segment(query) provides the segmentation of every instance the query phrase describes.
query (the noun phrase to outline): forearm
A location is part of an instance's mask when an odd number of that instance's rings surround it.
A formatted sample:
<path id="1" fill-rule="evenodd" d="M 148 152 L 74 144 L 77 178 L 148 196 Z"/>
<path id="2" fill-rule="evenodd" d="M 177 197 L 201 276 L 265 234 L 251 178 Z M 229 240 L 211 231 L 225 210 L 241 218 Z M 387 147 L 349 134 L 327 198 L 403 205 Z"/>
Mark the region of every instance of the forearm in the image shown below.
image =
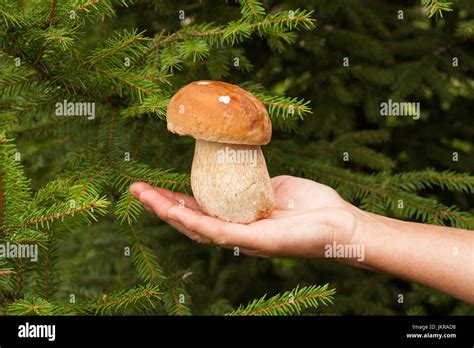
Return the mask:
<path id="1" fill-rule="evenodd" d="M 470 303 L 474 303 L 474 231 L 402 221 L 364 212 L 358 210 L 357 224 L 352 243 L 364 245 L 365 258 L 358 266 L 384 272 L 424 284 L 440 290 Z"/>

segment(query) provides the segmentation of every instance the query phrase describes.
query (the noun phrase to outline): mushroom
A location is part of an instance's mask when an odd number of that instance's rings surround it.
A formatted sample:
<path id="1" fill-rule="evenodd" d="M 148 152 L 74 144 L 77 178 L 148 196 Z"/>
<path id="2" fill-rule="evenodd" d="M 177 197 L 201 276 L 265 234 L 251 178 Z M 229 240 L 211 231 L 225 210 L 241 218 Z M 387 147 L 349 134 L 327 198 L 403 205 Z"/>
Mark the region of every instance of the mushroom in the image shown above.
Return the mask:
<path id="1" fill-rule="evenodd" d="M 272 213 L 274 205 L 274 196 L 266 164 L 260 146 L 270 142 L 272 130 L 270 119 L 263 103 L 250 93 L 235 85 L 223 82 L 202 80 L 190 83 L 182 88 L 172 97 L 167 110 L 167 127 L 170 132 L 186 136 L 191 136 L 196 139 L 195 149 L 191 173 L 191 187 L 196 200 L 204 213 L 222 220 L 239 223 L 249 223 L 268 217 Z"/>

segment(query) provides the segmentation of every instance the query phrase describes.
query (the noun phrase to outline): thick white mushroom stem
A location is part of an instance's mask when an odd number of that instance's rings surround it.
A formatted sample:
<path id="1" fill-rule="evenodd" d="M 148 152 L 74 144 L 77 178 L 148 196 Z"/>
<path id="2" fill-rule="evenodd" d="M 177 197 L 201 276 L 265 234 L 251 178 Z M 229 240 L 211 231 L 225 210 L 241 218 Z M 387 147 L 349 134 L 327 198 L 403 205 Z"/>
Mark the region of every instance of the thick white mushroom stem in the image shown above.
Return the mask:
<path id="1" fill-rule="evenodd" d="M 208 215 L 227 221 L 247 224 L 268 217 L 272 213 L 274 205 L 274 194 L 264 158 L 260 146 L 227 144 L 202 140 L 197 139 L 191 173 L 191 184 L 194 195 L 201 209 Z"/>

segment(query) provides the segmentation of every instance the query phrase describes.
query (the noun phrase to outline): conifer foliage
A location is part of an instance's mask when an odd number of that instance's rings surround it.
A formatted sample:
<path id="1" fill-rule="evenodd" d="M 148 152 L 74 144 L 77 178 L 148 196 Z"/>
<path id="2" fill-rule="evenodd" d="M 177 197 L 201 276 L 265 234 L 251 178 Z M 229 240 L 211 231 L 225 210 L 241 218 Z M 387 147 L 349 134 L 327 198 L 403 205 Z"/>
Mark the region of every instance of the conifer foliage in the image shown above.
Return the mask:
<path id="1" fill-rule="evenodd" d="M 153 312 L 157 302 L 162 303 L 165 313 L 182 315 L 191 314 L 189 295 L 184 287 L 183 273 L 169 274 L 158 261 L 155 251 L 149 247 L 139 221 L 143 208 L 128 192 L 129 185 L 138 180 L 172 190 L 189 191 L 189 175 L 140 161 L 150 150 L 140 144 L 143 127 L 153 128 L 159 134 L 163 134 L 163 122 L 169 97 L 181 86 L 184 77 L 189 80 L 204 63 L 211 78 L 226 78 L 232 65 L 238 69 L 250 70 L 251 64 L 236 45 L 254 37 L 267 38 L 269 46 L 278 51 L 295 39 L 294 31 L 313 28 L 315 23 L 311 12 L 298 9 L 267 14 L 261 3 L 254 1 L 240 1 L 241 17 L 220 25 L 203 22 L 184 26 L 172 32 L 164 29 L 154 36 L 135 29 L 118 30 L 94 47 L 87 47 L 87 27 L 114 15 L 117 7 L 130 5 L 132 1 L 82 0 L 39 2 L 2 0 L 0 4 L 2 33 L 1 42 L 1 152 L 0 219 L 2 242 L 35 244 L 40 246 L 39 261 L 33 267 L 24 260 L 2 262 L 0 269 L 1 295 L 4 313 L 19 315 L 110 314 L 129 311 L 137 313 Z M 57 264 L 62 261 L 58 255 L 58 241 L 75 228 L 87 232 L 87 226 L 107 214 L 114 214 L 118 228 L 127 238 L 130 257 L 142 282 L 134 287 L 104 294 L 97 300 L 77 301 L 56 295 L 59 287 Z M 281 128 L 291 127 L 291 121 L 310 113 L 308 102 L 299 99 L 271 96 L 260 90 L 259 96 L 268 106 L 271 116 Z M 325 288 L 311 287 L 296 291 L 296 304 L 302 295 L 309 296 L 300 306 L 284 303 L 270 311 L 267 307 L 261 311 L 273 314 L 299 312 L 301 305 L 309 307 L 330 301 L 332 292 Z M 54 165 L 54 172 L 44 173 L 46 179 L 34 190 L 23 168 L 22 160 L 34 162 L 37 155 L 42 160 Z M 16 148 L 15 139 L 36 143 L 36 153 L 25 154 Z M 89 112 L 86 118 L 67 118 L 70 104 L 76 113 L 78 105 Z M 290 105 L 295 112 L 287 112 Z"/>

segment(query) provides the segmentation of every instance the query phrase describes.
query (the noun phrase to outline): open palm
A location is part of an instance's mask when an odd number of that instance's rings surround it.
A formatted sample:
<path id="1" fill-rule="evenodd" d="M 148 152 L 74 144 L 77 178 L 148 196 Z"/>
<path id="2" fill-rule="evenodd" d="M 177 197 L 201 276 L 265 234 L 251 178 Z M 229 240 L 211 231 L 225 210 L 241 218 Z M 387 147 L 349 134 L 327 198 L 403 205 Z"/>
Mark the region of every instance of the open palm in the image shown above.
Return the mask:
<path id="1" fill-rule="evenodd" d="M 145 183 L 134 183 L 130 189 L 133 195 L 140 200 L 147 210 L 155 214 L 161 219 L 192 239 L 201 243 L 213 243 L 230 248 L 238 247 L 241 252 L 252 255 L 268 257 L 273 256 L 290 257 L 322 257 L 325 245 L 335 241 L 344 242 L 350 240 L 355 227 L 354 216 L 351 211 L 352 206 L 346 202 L 330 187 L 305 179 L 288 176 L 279 176 L 272 179 L 272 184 L 275 196 L 275 209 L 270 217 L 246 225 L 227 222 L 205 215 L 200 209 L 195 199 L 191 196 L 153 187 Z"/>

